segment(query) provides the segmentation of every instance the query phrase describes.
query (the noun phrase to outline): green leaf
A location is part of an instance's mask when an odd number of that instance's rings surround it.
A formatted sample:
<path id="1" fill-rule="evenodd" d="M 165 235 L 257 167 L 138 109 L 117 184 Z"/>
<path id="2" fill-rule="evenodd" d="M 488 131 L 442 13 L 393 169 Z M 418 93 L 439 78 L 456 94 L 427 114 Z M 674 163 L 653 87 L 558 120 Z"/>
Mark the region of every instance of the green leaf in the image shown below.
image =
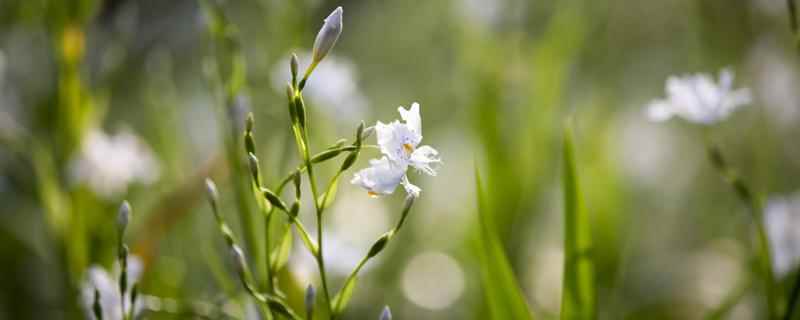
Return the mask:
<path id="1" fill-rule="evenodd" d="M 323 210 L 332 204 L 336 196 L 338 189 L 338 182 L 341 172 L 338 172 L 331 181 L 326 191 L 323 195 L 319 196 L 319 199 L 317 199 L 320 209 Z"/>
<path id="2" fill-rule="evenodd" d="M 287 227 L 285 230 L 277 249 L 273 251 L 270 258 L 270 262 L 272 270 L 278 271 L 283 268 L 286 264 L 288 260 L 292 247 L 293 243 L 293 235 L 291 231 L 291 227 Z"/>
<path id="3" fill-rule="evenodd" d="M 480 231 L 477 243 L 482 290 L 492 319 L 504 319 L 533 320 L 532 315 L 501 244 L 499 237 L 487 207 L 479 172 L 476 166 L 475 173 L 477 190 Z"/>
<path id="4" fill-rule="evenodd" d="M 580 198 L 579 187 L 574 152 L 573 137 L 571 121 L 569 119 L 565 125 L 564 132 L 562 185 L 564 197 L 564 247 L 565 253 L 562 294 L 561 319 L 596 319 L 595 308 L 594 271 L 591 249 L 591 224 L 587 213 L 583 210 Z"/>
<path id="5" fill-rule="evenodd" d="M 334 297 L 332 302 L 333 308 L 333 315 L 339 315 L 345 309 L 351 298 L 357 281 L 357 276 L 352 276 L 347 279 L 346 282 L 339 293 Z"/>

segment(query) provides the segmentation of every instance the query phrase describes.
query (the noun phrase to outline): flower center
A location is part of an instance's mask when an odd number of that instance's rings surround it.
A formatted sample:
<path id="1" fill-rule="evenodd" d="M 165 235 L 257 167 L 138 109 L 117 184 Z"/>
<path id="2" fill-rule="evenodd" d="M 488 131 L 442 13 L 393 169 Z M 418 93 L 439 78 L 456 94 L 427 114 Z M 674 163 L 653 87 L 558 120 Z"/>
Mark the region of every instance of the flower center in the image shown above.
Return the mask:
<path id="1" fill-rule="evenodd" d="M 402 145 L 404 150 L 407 154 L 411 154 L 414 150 L 414 147 L 410 144 L 408 143 L 406 143 Z"/>
<path id="2" fill-rule="evenodd" d="M 368 191 L 368 196 L 372 198 L 377 198 L 378 196 L 378 194 L 376 192 L 372 191 Z"/>

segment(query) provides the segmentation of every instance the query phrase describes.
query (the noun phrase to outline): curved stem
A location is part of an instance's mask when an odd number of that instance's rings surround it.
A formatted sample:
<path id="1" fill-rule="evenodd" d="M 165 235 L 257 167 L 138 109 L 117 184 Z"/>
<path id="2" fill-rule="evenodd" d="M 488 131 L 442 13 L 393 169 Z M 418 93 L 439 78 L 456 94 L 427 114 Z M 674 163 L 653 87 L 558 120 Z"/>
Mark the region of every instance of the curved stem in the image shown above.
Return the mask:
<path id="1" fill-rule="evenodd" d="M 709 141 L 707 141 L 707 147 L 709 159 L 713 165 L 732 188 L 738 198 L 746 204 L 756 227 L 758 246 L 758 259 L 763 278 L 766 295 L 768 315 L 768 319 L 777 319 L 778 315 L 778 298 L 776 292 L 772 261 L 768 237 L 764 223 L 763 209 L 759 200 L 745 183 L 728 165 L 725 159 L 718 148 Z"/>

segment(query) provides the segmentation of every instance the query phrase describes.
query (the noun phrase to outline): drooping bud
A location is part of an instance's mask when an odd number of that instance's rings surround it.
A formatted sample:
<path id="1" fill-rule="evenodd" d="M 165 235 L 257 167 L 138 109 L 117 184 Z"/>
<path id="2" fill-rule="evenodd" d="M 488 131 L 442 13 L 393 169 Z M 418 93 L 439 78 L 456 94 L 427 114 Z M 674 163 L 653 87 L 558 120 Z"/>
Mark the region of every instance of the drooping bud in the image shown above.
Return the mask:
<path id="1" fill-rule="evenodd" d="M 285 203 L 273 192 L 271 190 L 264 188 L 262 188 L 262 192 L 264 196 L 272 205 L 285 212 L 289 212 L 287 207 Z"/>
<path id="2" fill-rule="evenodd" d="M 384 307 L 379 319 L 380 320 L 392 320 L 392 316 L 390 308 L 389 309 L 388 305 Z"/>
<path id="3" fill-rule="evenodd" d="M 124 234 L 127 227 L 129 223 L 132 209 L 128 201 L 126 199 L 121 205 L 118 211 L 117 222 L 117 227 L 120 237 Z"/>
<path id="4" fill-rule="evenodd" d="M 306 318 L 309 319 L 313 319 L 313 313 L 316 297 L 316 291 L 313 285 L 309 284 L 307 288 L 306 288 L 304 300 L 306 313 Z"/>
<path id="5" fill-rule="evenodd" d="M 338 7 L 324 20 L 324 24 L 316 36 L 312 53 L 313 57 L 312 64 L 319 63 L 329 52 L 334 46 L 342 32 L 343 26 L 342 19 L 343 11 L 342 7 Z"/>

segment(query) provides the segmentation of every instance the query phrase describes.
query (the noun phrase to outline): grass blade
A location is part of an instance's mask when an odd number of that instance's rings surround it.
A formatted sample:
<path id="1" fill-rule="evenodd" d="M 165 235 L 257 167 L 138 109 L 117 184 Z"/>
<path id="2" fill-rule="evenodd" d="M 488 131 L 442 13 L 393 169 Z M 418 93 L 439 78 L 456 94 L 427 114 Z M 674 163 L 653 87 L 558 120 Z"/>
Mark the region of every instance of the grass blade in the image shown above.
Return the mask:
<path id="1" fill-rule="evenodd" d="M 583 210 L 580 198 L 574 151 L 572 127 L 571 123 L 568 119 L 564 131 L 562 188 L 564 196 L 564 247 L 565 255 L 562 291 L 561 319 L 596 319 L 594 283 L 594 267 L 591 252 L 591 224 L 587 213 Z"/>
<path id="2" fill-rule="evenodd" d="M 483 190 L 479 172 L 476 167 L 475 175 L 476 179 L 480 230 L 477 244 L 482 287 L 488 307 L 492 319 L 506 319 L 529 320 L 533 319 L 525 298 L 515 277 L 508 259 L 505 254 L 488 208 Z"/>

